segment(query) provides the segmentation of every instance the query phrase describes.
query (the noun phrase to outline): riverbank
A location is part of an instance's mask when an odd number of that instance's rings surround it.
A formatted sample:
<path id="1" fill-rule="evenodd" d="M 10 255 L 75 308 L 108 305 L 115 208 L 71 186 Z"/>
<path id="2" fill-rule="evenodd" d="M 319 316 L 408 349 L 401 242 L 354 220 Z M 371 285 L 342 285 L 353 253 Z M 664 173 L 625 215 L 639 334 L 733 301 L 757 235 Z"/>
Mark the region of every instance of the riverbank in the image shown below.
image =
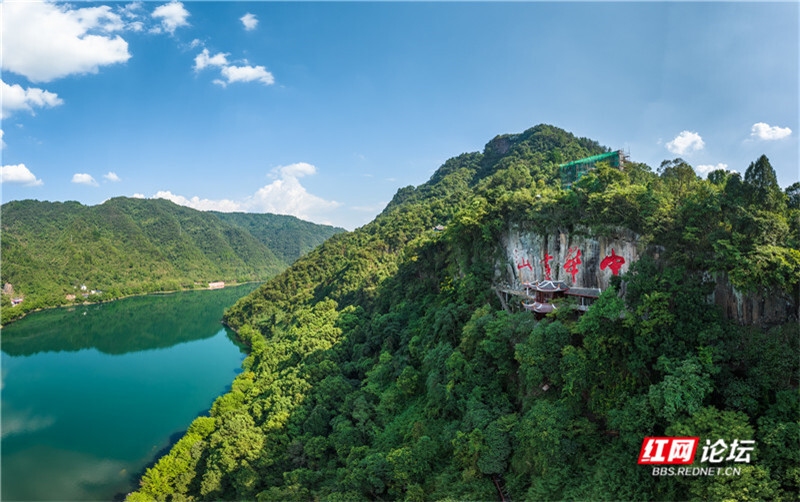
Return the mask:
<path id="1" fill-rule="evenodd" d="M 143 296 L 175 293 L 193 291 L 212 291 L 256 283 L 259 284 L 264 282 L 269 279 L 262 280 L 264 281 L 226 282 L 224 286 L 220 288 L 185 288 L 174 290 L 162 290 L 145 292 L 126 295 L 94 301 L 85 301 L 39 307 L 29 310 L 23 312 L 19 315 L 12 318 L 0 325 L 1 329 L 33 313 L 60 308 L 73 308 L 79 306 L 94 305 L 113 302 L 119 300 Z M 4 307 L 13 309 L 18 307 Z"/>
<path id="2" fill-rule="evenodd" d="M 230 390 L 231 382 L 240 371 L 248 348 L 237 342 L 234 334 L 219 324 L 224 310 L 258 286 L 252 284 L 222 289 L 214 293 L 142 295 L 119 302 L 64 309 L 51 309 L 4 329 L 2 351 L 3 380 L 2 449 L 2 500 L 112 500 L 137 489 L 140 475 L 179 440 L 196 417 L 206 415 L 217 398 Z"/>

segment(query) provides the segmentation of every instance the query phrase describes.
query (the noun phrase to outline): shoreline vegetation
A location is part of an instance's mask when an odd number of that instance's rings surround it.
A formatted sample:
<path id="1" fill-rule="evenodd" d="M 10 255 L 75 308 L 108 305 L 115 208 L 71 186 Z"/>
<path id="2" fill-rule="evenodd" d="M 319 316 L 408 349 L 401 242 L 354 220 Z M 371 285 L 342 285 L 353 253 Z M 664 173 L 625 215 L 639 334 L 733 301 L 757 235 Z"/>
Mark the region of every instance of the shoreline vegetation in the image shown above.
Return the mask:
<path id="1" fill-rule="evenodd" d="M 212 281 L 264 281 L 274 276 L 329 237 L 345 229 L 308 222 L 287 215 L 203 212 L 162 199 L 140 199 L 117 197 L 95 206 L 86 206 L 75 201 L 57 202 L 29 200 L 11 201 L 2 205 L 2 230 L 0 280 L 2 286 L 0 323 L 5 324 L 31 311 L 73 303 L 80 304 L 88 293 L 89 303 L 147 293 L 192 289 Z"/>
<path id="2" fill-rule="evenodd" d="M 91 301 L 86 300 L 79 302 L 45 306 L 22 312 L 22 314 L 12 318 L 0 325 L 1 329 L 34 313 L 49 310 L 61 308 L 71 308 L 112 302 L 129 298 L 144 296 L 168 294 L 193 291 L 213 291 L 250 284 L 263 284 L 265 281 L 254 280 L 241 282 L 231 281 L 232 282 L 224 281 L 224 286 L 215 288 L 203 287 L 184 288 L 171 290 L 162 290 L 136 293 L 110 298 L 99 299 Z M 223 322 L 224 325 L 236 333 L 236 330 Z M 17 307 L 6 306 L 2 306 L 3 309 Z"/>

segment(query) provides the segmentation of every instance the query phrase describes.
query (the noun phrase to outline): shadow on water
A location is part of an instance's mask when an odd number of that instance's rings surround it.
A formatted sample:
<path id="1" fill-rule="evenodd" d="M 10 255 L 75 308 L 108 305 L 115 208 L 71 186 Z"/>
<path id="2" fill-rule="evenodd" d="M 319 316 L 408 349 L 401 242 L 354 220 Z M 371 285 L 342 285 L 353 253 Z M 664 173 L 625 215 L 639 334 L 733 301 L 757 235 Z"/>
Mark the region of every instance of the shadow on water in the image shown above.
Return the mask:
<path id="1" fill-rule="evenodd" d="M 115 502 L 123 501 L 129 493 L 138 489 L 137 481 L 143 477 L 147 470 L 153 467 L 163 456 L 167 454 L 178 441 L 184 436 L 188 429 L 183 429 L 185 430 L 177 431 L 169 436 L 166 446 L 156 452 L 152 460 L 137 472 L 131 474 L 129 478 L 131 489 L 129 492 L 120 492 L 113 495 L 112 500 Z M 209 416 L 207 412 L 200 412 L 195 418 L 203 416 Z"/>
<path id="2" fill-rule="evenodd" d="M 129 492 L 119 492 L 113 495 L 112 501 L 117 502 L 124 501 L 128 494 L 139 488 L 138 482 L 145 474 L 147 470 L 155 466 L 162 457 L 169 453 L 175 444 L 188 432 L 188 428 L 176 432 L 170 435 L 165 446 L 156 452 L 153 456 L 150 462 L 149 462 L 136 472 L 131 474 L 129 480 L 131 488 Z M 209 410 L 205 410 L 198 413 L 192 421 L 197 418 L 210 416 Z M 232 384 L 228 384 L 220 394 L 220 396 L 228 392 L 232 389 Z M 242 370 L 236 369 L 233 373 L 239 374 Z"/>
<path id="3" fill-rule="evenodd" d="M 115 355 L 169 347 L 182 343 L 211 337 L 219 332 L 219 322 L 225 309 L 256 288 L 258 284 L 247 284 L 213 291 L 195 291 L 134 297 L 107 303 L 49 310 L 32 314 L 2 329 L 2 351 L 11 356 L 25 356 L 47 351 L 76 351 L 92 348 L 104 353 Z M 241 350 L 242 346 L 233 333 L 227 334 Z"/>

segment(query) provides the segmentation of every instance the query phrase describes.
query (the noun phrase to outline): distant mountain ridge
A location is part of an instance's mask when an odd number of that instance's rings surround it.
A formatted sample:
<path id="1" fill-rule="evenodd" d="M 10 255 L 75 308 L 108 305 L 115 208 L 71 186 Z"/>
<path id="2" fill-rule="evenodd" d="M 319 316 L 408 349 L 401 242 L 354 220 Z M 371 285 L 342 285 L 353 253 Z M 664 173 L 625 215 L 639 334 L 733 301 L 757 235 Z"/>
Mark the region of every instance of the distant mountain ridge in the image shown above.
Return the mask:
<path id="1" fill-rule="evenodd" d="M 140 199 L 117 197 L 95 206 L 85 206 L 77 202 L 12 201 L 2 205 L 2 284 L 12 284 L 14 296 L 26 298 L 20 306 L 10 307 L 10 295 L 3 294 L 3 323 L 33 309 L 67 302 L 67 295 L 91 294 L 90 300 L 104 300 L 132 294 L 205 286 L 208 281 L 248 281 L 265 280 L 283 270 L 298 257 L 342 229 L 306 222 L 290 216 L 241 214 L 226 216 L 222 213 L 202 212 L 161 199 Z"/>
<path id="2" fill-rule="evenodd" d="M 276 256 L 289 264 L 318 246 L 330 236 L 346 230 L 337 227 L 312 223 L 293 216 L 264 213 L 219 212 L 211 211 L 210 213 L 227 223 L 245 230 L 263 244 L 267 245 Z"/>

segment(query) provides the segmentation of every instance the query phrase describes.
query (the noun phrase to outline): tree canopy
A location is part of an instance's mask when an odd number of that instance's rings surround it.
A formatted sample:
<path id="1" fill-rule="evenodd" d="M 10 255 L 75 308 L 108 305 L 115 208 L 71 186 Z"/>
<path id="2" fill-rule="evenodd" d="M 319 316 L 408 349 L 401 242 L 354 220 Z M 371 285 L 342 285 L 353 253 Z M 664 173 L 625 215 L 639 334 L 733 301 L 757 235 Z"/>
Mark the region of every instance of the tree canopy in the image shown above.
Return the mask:
<path id="1" fill-rule="evenodd" d="M 684 500 L 689 499 L 796 499 L 800 495 L 797 444 L 800 439 L 798 327 L 795 319 L 769 328 L 735 325 L 708 301 L 710 272 L 725 273 L 738 288 L 797 294 L 799 266 L 797 208 L 787 203 L 765 206 L 751 196 L 764 178 L 765 161 L 749 176 L 721 173 L 708 180 L 699 179 L 684 160 L 667 161 L 657 173 L 644 164 L 629 163 L 621 171 L 602 165 L 564 192 L 558 181 L 558 164 L 607 151 L 597 143 L 542 124 L 520 134 L 497 136 L 483 151 L 451 158 L 423 186 L 402 188 L 376 220 L 354 232 L 334 236 L 228 310 L 225 318 L 251 350 L 231 388 L 141 480 L 141 487 L 127 500 L 375 500 L 497 500 L 492 476 L 500 476 L 511 496 L 520 499 Z M 582 317 L 567 312 L 538 321 L 529 313 L 504 309 L 493 289 L 501 239 L 509 224 L 523 225 L 533 233 L 561 229 L 599 234 L 622 226 L 638 233 L 644 247 L 659 249 L 631 265 Z M 658 477 L 636 462 L 644 437 L 674 436 L 757 440 L 754 460 L 736 477 Z M 767 183 L 770 195 L 783 202 L 792 196 Z"/>

